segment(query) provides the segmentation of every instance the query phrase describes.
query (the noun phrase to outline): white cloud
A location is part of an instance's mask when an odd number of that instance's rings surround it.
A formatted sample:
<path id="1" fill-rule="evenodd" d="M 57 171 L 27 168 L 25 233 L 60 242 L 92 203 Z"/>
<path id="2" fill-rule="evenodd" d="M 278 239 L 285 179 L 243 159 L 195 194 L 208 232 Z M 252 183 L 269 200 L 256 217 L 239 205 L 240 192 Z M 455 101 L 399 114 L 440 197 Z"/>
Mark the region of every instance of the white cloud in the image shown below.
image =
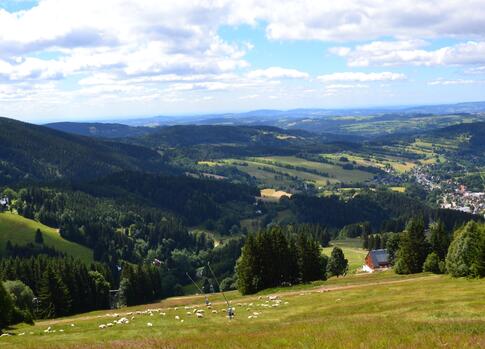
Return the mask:
<path id="1" fill-rule="evenodd" d="M 362 45 L 359 45 L 352 49 L 347 47 L 335 47 L 330 49 L 330 53 L 336 54 L 346 59 L 349 66 L 356 67 L 379 66 L 413 65 L 420 66 L 485 64 L 485 41 L 471 41 L 441 48 L 434 50 L 426 50 L 422 48 L 428 45 L 425 41 L 419 40 L 407 40 L 403 41 L 377 41 Z"/>
<path id="2" fill-rule="evenodd" d="M 305 79 L 309 77 L 308 73 L 303 72 L 293 69 L 289 69 L 278 67 L 271 67 L 269 68 L 250 71 L 247 75 L 248 78 L 253 79 L 283 79 L 287 78 L 294 79 Z"/>
<path id="3" fill-rule="evenodd" d="M 485 82 L 481 80 L 459 79 L 451 80 L 445 79 L 439 79 L 432 81 L 428 82 L 428 85 L 432 86 L 439 85 L 464 85 L 481 83 Z"/>
<path id="4" fill-rule="evenodd" d="M 81 112 L 84 104 L 92 106 L 95 113 L 124 111 L 125 104 L 115 102 L 117 96 L 128 103 L 152 101 L 174 103 L 209 101 L 214 90 L 229 93 L 232 101 L 248 99 L 255 103 L 277 95 L 273 90 L 278 86 L 289 95 L 296 91 L 296 85 L 303 90 L 314 90 L 315 82 L 305 70 L 310 68 L 296 65 L 293 69 L 276 66 L 260 69 L 250 66 L 248 51 L 268 49 L 258 41 L 257 48 L 250 42 L 219 34 L 220 28 L 245 24 L 264 28 L 267 38 L 274 40 L 316 40 L 333 42 L 336 47 L 329 51 L 345 59 L 350 66 L 439 65 L 468 65 L 469 73 L 481 73 L 480 66 L 485 66 L 485 4 L 483 0 L 444 1 L 440 0 L 416 1 L 355 0 L 327 1 L 301 0 L 198 0 L 171 1 L 149 0 L 43 0 L 31 9 L 12 13 L 0 9 L 0 100 L 10 102 L 28 100 L 34 113 L 37 105 L 61 104 L 69 100 L 72 112 Z M 361 83 L 393 81 L 407 79 L 403 74 L 386 72 L 382 73 L 339 73 L 324 75 L 318 79 L 330 85 L 324 87 L 327 92 L 368 87 Z M 441 48 L 428 49 L 435 38 L 451 38 L 461 43 Z M 284 79 L 302 79 L 297 83 L 289 83 Z M 0 107 L 0 112 L 15 110 Z M 356 42 L 365 42 L 354 47 Z"/>
<path id="5" fill-rule="evenodd" d="M 289 39 L 294 40 L 306 40 L 310 39 L 326 41 L 365 40 L 373 40 L 384 36 L 395 37 L 422 37 L 426 38 L 445 37 L 485 37 L 485 27 L 482 22 L 485 15 L 485 3 L 481 0 L 444 1 L 440 0 L 417 1 L 413 0 L 392 1 L 380 0 L 355 0 L 325 1 L 303 0 L 299 1 L 283 0 L 276 1 L 246 0 L 246 6 L 238 8 L 241 13 L 240 20 L 253 21 L 260 18 L 267 23 L 266 32 L 269 38 L 277 40 Z"/>
<path id="6" fill-rule="evenodd" d="M 352 72 L 341 72 L 339 73 L 335 73 L 324 75 L 318 76 L 317 79 L 323 82 L 336 82 L 340 81 L 357 82 L 373 82 L 392 81 L 405 80 L 406 76 L 400 73 L 386 72 L 374 73 Z"/>

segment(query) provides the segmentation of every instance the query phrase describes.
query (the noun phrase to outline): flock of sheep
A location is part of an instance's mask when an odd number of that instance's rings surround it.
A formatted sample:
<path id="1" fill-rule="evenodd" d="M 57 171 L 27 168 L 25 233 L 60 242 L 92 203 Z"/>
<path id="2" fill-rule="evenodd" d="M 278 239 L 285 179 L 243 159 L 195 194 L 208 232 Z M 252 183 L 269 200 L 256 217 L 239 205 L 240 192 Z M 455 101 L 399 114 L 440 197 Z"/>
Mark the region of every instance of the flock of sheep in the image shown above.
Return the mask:
<path id="1" fill-rule="evenodd" d="M 106 314 L 107 317 L 116 318 L 113 321 L 101 324 L 97 327 L 102 330 L 118 325 L 124 325 L 128 324 L 136 318 L 145 316 L 152 317 L 156 315 L 163 317 L 167 317 L 168 313 L 172 313 L 174 320 L 183 324 L 185 320 L 184 318 L 194 317 L 198 319 L 202 319 L 206 317 L 206 314 L 217 314 L 221 313 L 225 315 L 228 309 L 224 308 L 219 310 L 213 308 L 210 302 L 208 303 L 205 310 L 198 306 L 186 306 L 182 308 L 176 307 L 165 309 L 160 308 L 148 309 L 143 311 L 127 312 L 120 318 L 121 315 L 117 313 L 111 314 Z M 249 315 L 246 317 L 249 319 L 256 319 L 263 314 L 261 311 L 252 311 L 252 308 L 258 307 L 267 308 L 272 308 L 290 304 L 281 300 L 279 296 L 268 296 L 266 300 L 259 303 L 238 303 L 237 306 L 241 308 L 246 307 L 246 311 Z M 145 323 L 147 327 L 154 327 L 154 322 L 153 321 Z M 258 300 L 263 300 L 263 297 L 259 297 Z"/>
<path id="2" fill-rule="evenodd" d="M 99 324 L 98 327 L 101 330 L 106 330 L 113 327 L 125 326 L 133 323 L 133 320 L 146 317 L 148 321 L 146 323 L 146 327 L 153 327 L 156 322 L 155 318 L 171 318 L 180 323 L 184 323 L 185 319 L 193 318 L 202 319 L 211 315 L 223 314 L 229 318 L 227 308 L 223 308 L 218 310 L 213 307 L 209 302 L 205 307 L 196 305 L 181 307 L 174 307 L 166 309 L 159 308 L 135 311 L 121 314 L 115 313 L 108 313 L 101 317 L 111 318 L 109 322 Z M 237 312 L 243 314 L 245 309 L 247 314 L 240 318 L 255 319 L 263 315 L 263 309 L 275 308 L 284 305 L 288 305 L 288 302 L 283 302 L 279 296 L 269 296 L 264 298 L 260 295 L 257 302 L 245 303 L 237 303 L 237 307 L 242 310 Z M 45 334 L 64 333 L 65 329 L 54 329 L 51 325 L 40 333 Z M 74 328 L 75 324 L 71 323 L 68 327 Z M 18 334 L 21 337 L 27 333 L 23 332 Z M 234 315 L 236 308 L 231 306 Z M 30 335 L 34 335 L 34 332 L 29 332 Z M 9 336 L 9 334 L 3 334 L 2 336 Z"/>

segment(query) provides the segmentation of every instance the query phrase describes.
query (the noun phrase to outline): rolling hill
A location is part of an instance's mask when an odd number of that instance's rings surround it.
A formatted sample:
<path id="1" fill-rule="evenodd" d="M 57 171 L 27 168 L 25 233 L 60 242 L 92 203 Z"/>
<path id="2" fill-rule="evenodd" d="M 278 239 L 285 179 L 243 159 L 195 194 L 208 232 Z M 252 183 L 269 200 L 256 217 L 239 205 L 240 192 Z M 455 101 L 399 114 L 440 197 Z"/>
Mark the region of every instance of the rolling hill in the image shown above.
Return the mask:
<path id="1" fill-rule="evenodd" d="M 156 171 L 163 168 L 158 152 L 139 146 L 100 140 L 65 133 L 41 126 L 34 125 L 6 118 L 0 118 L 0 184 L 7 184 L 22 181 L 44 181 L 92 179 L 104 175 L 124 170 L 133 170 Z"/>
<path id="2" fill-rule="evenodd" d="M 44 245 L 54 249 L 69 256 L 79 259 L 86 263 L 93 262 L 93 252 L 88 248 L 72 242 L 68 241 L 61 237 L 56 229 L 46 226 L 40 223 L 9 212 L 0 213 L 0 256 L 5 253 L 6 244 L 9 240 L 12 244 L 19 245 L 25 245 L 34 241 L 35 233 L 38 228 L 43 233 Z"/>
<path id="3" fill-rule="evenodd" d="M 45 124 L 46 127 L 56 130 L 77 135 L 111 139 L 121 138 L 136 137 L 147 135 L 155 132 L 157 128 L 147 127 L 139 127 L 131 126 L 115 123 L 98 123 L 64 122 L 53 123 Z"/>

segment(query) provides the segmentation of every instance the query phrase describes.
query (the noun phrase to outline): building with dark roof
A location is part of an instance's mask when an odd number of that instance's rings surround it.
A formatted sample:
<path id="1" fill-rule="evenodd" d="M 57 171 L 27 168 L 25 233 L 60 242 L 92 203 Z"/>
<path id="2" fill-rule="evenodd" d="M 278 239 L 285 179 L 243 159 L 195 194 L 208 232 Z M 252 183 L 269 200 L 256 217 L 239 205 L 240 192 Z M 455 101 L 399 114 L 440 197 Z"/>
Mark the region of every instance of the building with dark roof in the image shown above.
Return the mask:
<path id="1" fill-rule="evenodd" d="M 371 270 L 382 268 L 386 268 L 390 266 L 388 253 L 386 249 L 380 249 L 376 250 L 370 250 L 365 258 L 365 263 Z"/>

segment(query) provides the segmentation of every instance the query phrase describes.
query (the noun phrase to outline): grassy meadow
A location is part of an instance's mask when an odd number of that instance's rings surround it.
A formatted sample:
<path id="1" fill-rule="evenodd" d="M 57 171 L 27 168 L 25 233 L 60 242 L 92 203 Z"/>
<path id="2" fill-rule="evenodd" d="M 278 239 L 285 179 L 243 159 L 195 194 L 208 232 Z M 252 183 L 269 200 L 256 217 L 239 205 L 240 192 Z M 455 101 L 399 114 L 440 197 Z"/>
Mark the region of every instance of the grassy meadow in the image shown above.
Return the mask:
<path id="1" fill-rule="evenodd" d="M 204 309 L 203 296 L 170 298 L 159 303 L 110 311 L 100 311 L 62 319 L 39 321 L 35 326 L 19 325 L 11 331 L 23 336 L 0 337 L 0 348 L 224 348 L 481 348 L 485 347 L 485 280 L 452 279 L 448 276 L 424 274 L 400 276 L 390 272 L 347 276 L 313 284 L 265 291 L 257 295 L 242 297 L 235 290 L 227 294 L 236 310 L 236 318 L 230 322 L 224 315 L 224 305 L 220 294 L 209 297 L 213 304 L 212 309 L 205 309 L 204 318 L 197 318 L 193 313 L 195 309 Z M 113 322 L 122 317 L 129 319 L 129 324 L 117 324 L 101 330 L 99 325 Z M 268 294 L 277 294 L 282 301 L 276 302 L 268 299 Z M 150 312 L 135 314 L 148 309 L 156 309 Z M 50 326 L 51 333 L 44 332 Z"/>
<path id="2" fill-rule="evenodd" d="M 11 241 L 12 244 L 23 245 L 34 242 L 36 229 L 40 229 L 43 234 L 44 244 L 59 251 L 88 263 L 93 262 L 93 252 L 88 248 L 64 239 L 60 235 L 58 230 L 44 225 L 40 223 L 9 212 L 0 213 L 0 256 L 4 253 L 7 241 Z"/>
<path id="3" fill-rule="evenodd" d="M 331 241 L 330 246 L 323 248 L 323 253 L 328 256 L 330 256 L 332 251 L 335 246 L 337 246 L 341 248 L 348 262 L 349 267 L 348 272 L 350 273 L 354 273 L 363 266 L 365 257 L 367 255 L 368 251 L 362 248 L 362 241 L 358 238 L 353 239 L 335 240 Z"/>

